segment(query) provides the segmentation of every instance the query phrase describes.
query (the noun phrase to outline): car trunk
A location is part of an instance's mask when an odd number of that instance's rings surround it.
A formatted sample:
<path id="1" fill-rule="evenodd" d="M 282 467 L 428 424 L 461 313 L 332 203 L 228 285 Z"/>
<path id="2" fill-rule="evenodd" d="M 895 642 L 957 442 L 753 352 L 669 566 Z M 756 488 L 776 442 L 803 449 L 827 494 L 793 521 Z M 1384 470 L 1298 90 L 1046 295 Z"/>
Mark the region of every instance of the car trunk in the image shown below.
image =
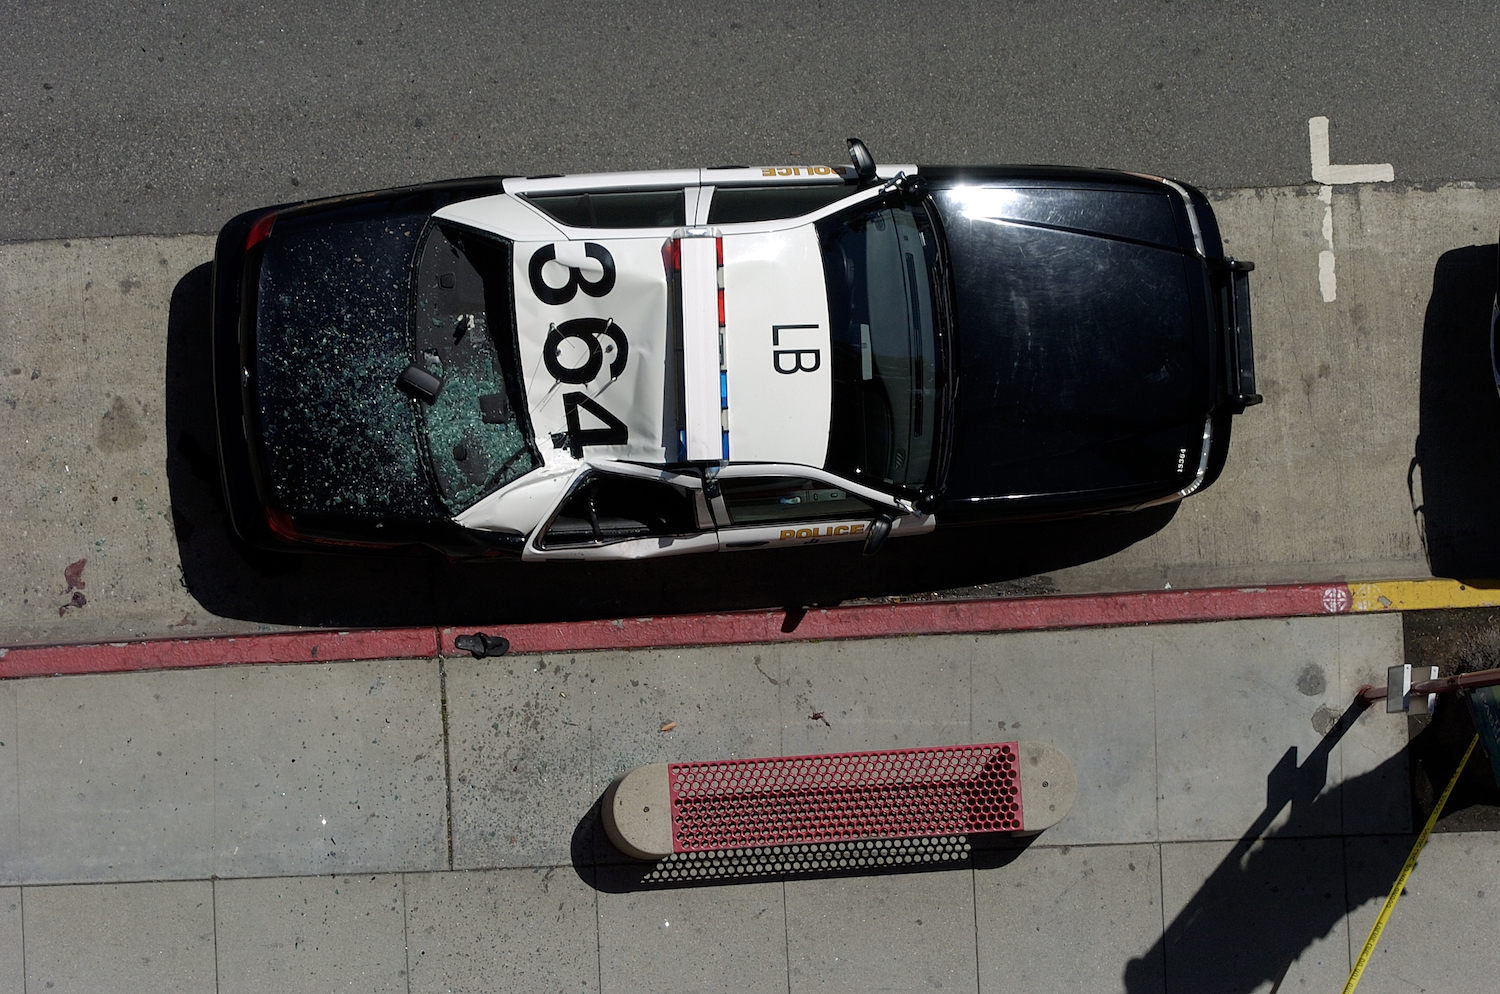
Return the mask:
<path id="1" fill-rule="evenodd" d="M 408 212 L 393 211 L 387 202 L 279 220 L 266 246 L 257 305 L 254 408 L 259 422 L 269 499 L 286 512 L 387 518 L 428 519 L 445 515 L 422 468 L 414 403 L 398 386 L 397 379 L 410 362 L 409 297 L 411 256 L 431 206 L 425 202 Z"/>

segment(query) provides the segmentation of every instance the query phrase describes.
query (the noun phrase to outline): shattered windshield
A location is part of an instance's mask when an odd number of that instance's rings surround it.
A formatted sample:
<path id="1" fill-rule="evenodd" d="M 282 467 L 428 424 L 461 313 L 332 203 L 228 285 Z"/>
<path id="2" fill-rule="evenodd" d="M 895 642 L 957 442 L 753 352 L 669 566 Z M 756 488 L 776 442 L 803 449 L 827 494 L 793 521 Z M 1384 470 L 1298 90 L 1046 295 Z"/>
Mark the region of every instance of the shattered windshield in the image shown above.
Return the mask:
<path id="1" fill-rule="evenodd" d="M 428 462 L 441 499 L 451 514 L 456 514 L 539 465 L 516 371 L 517 355 L 511 319 L 510 244 L 447 224 L 430 224 L 418 255 L 413 296 L 413 366 L 430 377 L 409 377 L 419 411 Z"/>

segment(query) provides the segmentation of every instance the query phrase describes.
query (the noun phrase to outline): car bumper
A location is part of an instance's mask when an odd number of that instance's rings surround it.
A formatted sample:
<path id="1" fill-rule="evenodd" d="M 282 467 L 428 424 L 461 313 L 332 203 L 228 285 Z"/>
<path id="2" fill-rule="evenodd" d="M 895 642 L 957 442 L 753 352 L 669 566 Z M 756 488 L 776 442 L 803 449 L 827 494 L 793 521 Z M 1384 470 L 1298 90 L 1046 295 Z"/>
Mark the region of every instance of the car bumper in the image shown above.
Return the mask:
<path id="1" fill-rule="evenodd" d="M 273 549 L 286 549 L 266 524 L 265 502 L 259 488 L 260 473 L 253 441 L 254 434 L 244 402 L 244 378 L 245 360 L 241 340 L 242 323 L 255 320 L 253 313 L 246 314 L 246 298 L 256 285 L 259 268 L 259 250 L 245 251 L 246 238 L 255 221 L 271 212 L 264 209 L 234 217 L 219 233 L 214 257 L 211 325 L 216 428 L 221 479 L 226 507 L 235 534 L 254 547 Z"/>

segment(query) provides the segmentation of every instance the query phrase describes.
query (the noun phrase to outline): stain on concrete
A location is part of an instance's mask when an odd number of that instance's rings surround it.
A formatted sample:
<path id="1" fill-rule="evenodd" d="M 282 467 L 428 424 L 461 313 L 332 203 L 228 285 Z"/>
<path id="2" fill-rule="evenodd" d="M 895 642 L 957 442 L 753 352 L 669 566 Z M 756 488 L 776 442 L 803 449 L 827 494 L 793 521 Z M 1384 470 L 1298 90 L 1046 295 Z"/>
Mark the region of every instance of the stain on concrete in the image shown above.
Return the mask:
<path id="1" fill-rule="evenodd" d="M 65 567 L 64 576 L 66 587 L 60 593 L 61 597 L 71 595 L 70 599 L 58 609 L 59 617 L 64 617 L 70 608 L 81 608 L 87 605 L 87 600 L 81 589 L 87 586 L 83 578 L 83 572 L 88 562 L 87 558 L 83 558 L 72 563 Z"/>
<path id="2" fill-rule="evenodd" d="M 770 676 L 762 667 L 762 661 L 761 656 L 757 655 L 754 658 L 754 667 L 771 685 L 776 686 L 780 685 L 780 681 Z"/>
<path id="3" fill-rule="evenodd" d="M 1321 736 L 1326 735 L 1338 724 L 1341 715 L 1337 710 L 1326 705 L 1322 705 L 1314 713 L 1311 720 L 1313 729 Z"/>
<path id="4" fill-rule="evenodd" d="M 66 587 L 62 593 L 66 594 L 78 589 L 84 589 L 86 584 L 82 576 L 88 560 L 84 558 L 67 565 L 64 572 Z"/>
<path id="5" fill-rule="evenodd" d="M 1326 676 L 1322 667 L 1314 663 L 1308 663 L 1297 679 L 1297 688 L 1304 696 L 1318 696 L 1326 690 L 1327 685 Z"/>
<path id="6" fill-rule="evenodd" d="M 127 295 L 141 286 L 142 282 L 138 277 L 131 276 L 121 280 L 118 285 L 122 294 Z"/>
<path id="7" fill-rule="evenodd" d="M 134 413 L 123 397 L 116 396 L 110 409 L 103 416 L 96 441 L 98 448 L 104 452 L 117 452 L 133 450 L 140 447 L 146 440 L 146 433 L 139 423 Z"/>

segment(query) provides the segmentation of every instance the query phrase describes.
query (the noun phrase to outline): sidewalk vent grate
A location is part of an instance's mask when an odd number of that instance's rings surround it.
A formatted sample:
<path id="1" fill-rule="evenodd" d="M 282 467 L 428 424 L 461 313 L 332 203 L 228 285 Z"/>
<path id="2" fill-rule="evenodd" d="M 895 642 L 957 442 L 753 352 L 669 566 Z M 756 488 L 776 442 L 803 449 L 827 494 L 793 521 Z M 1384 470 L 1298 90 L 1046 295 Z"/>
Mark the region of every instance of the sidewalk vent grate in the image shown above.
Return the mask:
<path id="1" fill-rule="evenodd" d="M 670 764 L 669 779 L 675 852 L 697 852 L 772 845 L 803 844 L 872 838 L 895 839 L 1022 830 L 1023 826 L 1016 742 L 1007 743 L 790 757 Z"/>

